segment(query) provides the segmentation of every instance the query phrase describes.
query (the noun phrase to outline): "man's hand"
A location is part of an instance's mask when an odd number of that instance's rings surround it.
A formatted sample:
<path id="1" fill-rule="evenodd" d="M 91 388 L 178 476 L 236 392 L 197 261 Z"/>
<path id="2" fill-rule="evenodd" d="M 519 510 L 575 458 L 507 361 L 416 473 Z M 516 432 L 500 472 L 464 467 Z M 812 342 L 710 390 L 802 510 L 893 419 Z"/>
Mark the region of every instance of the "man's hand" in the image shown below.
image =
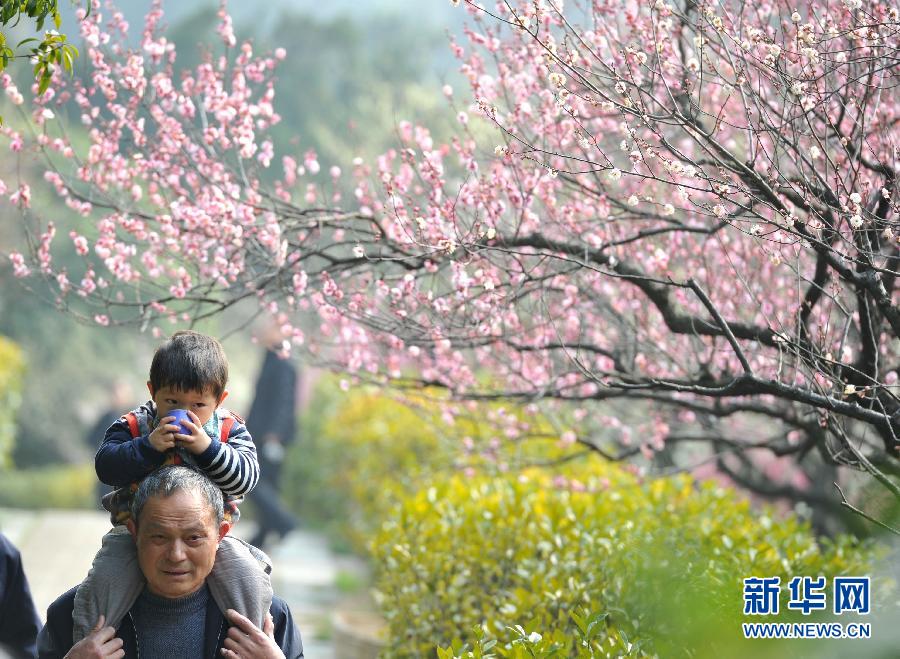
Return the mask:
<path id="1" fill-rule="evenodd" d="M 225 614 L 229 622 L 233 625 L 229 630 L 221 652 L 222 656 L 231 659 L 285 659 L 285 656 L 274 640 L 274 624 L 270 613 L 266 614 L 263 630 L 259 629 L 248 619 L 233 609 L 228 609 Z"/>
<path id="2" fill-rule="evenodd" d="M 125 656 L 122 640 L 115 636 L 116 630 L 112 627 L 104 627 L 105 618 L 101 615 L 90 634 L 73 646 L 69 652 L 65 655 L 64 659 L 120 659 Z"/>
<path id="3" fill-rule="evenodd" d="M 211 439 L 200 424 L 200 420 L 194 412 L 188 411 L 191 422 L 183 422 L 190 430 L 192 434 L 188 435 L 177 433 L 175 434 L 176 445 L 182 447 L 190 453 L 196 455 L 203 453 L 211 443 Z"/>
<path id="4" fill-rule="evenodd" d="M 168 416 L 161 419 L 156 429 L 152 431 L 149 437 L 149 441 L 152 447 L 157 451 L 162 453 L 175 447 L 175 433 L 180 430 L 180 426 L 171 422 L 175 421 L 175 417 Z"/>

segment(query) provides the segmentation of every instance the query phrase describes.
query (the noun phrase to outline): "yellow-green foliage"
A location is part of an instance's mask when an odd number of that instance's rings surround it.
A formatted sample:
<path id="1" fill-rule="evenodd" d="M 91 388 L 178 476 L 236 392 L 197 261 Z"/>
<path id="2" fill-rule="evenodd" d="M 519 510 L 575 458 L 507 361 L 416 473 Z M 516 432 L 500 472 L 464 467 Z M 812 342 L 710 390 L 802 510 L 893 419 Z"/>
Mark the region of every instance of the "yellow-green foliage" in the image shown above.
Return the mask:
<path id="1" fill-rule="evenodd" d="M 22 379 L 24 372 L 24 360 L 21 350 L 15 343 L 4 337 L 0 336 L 0 469 L 4 468 L 9 466 L 10 453 L 13 447 L 16 415 L 21 403 L 21 393 Z"/>
<path id="2" fill-rule="evenodd" d="M 318 391 L 316 400 L 311 407 L 322 420 L 320 424 L 306 424 L 298 448 L 289 455 L 288 480 L 297 488 L 287 494 L 305 519 L 320 522 L 335 521 L 338 535 L 347 540 L 358 550 L 364 551 L 369 534 L 375 530 L 403 490 L 414 486 L 428 472 L 451 459 L 442 454 L 436 435 L 412 410 L 389 398 L 370 390 L 356 389 L 350 392 L 340 392 L 330 383 Z"/>
<path id="3" fill-rule="evenodd" d="M 494 650 L 519 639 L 506 656 L 530 656 L 522 640 L 536 631 L 546 646 L 558 645 L 562 656 L 576 656 L 579 627 L 593 616 L 599 619 L 593 650 L 580 656 L 624 656 L 628 651 L 680 657 L 690 652 L 721 657 L 728 640 L 740 635 L 743 576 L 781 576 L 784 584 L 794 575 L 824 576 L 866 574 L 870 551 L 847 538 L 818 543 L 808 528 L 791 516 L 776 519 L 774 513 L 754 511 L 733 492 L 683 476 L 643 483 L 619 467 L 593 462 L 567 468 L 576 487 L 538 469 L 504 476 L 448 478 L 405 499 L 373 541 L 379 599 L 390 626 L 390 657 L 434 657 L 435 645 L 460 647 L 475 642 L 473 627 L 500 641 Z"/>
<path id="4" fill-rule="evenodd" d="M 595 456 L 573 460 L 573 449 L 560 447 L 547 420 L 530 415 L 531 431 L 543 439 L 520 441 L 501 440 L 503 423 L 524 418 L 521 410 L 496 404 L 469 409 L 447 425 L 438 404 L 425 391 L 412 399 L 415 411 L 373 389 L 339 390 L 333 382 L 319 388 L 297 447 L 291 451 L 286 482 L 297 488 L 289 494 L 307 522 L 333 520 L 357 550 L 368 547 L 375 565 L 380 605 L 390 624 L 387 657 L 467 656 L 464 645 L 474 650 L 473 657 L 625 656 L 655 653 L 659 656 L 738 656 L 730 644 L 740 636 L 743 576 L 822 576 L 865 574 L 871 550 L 846 538 L 819 542 L 796 518 L 753 509 L 732 491 L 682 477 L 643 482 L 622 467 L 606 464 Z M 554 467 L 515 468 L 530 462 L 546 462 Z M 767 646 L 759 640 L 748 657 Z"/>
<path id="5" fill-rule="evenodd" d="M 24 470 L 10 470 L 4 473 L 0 479 L 0 506 L 6 507 L 32 509 L 47 508 L 89 508 L 97 505 L 94 495 L 96 476 L 92 464 L 64 465 Z"/>
<path id="6" fill-rule="evenodd" d="M 530 420 L 532 432 L 542 437 L 522 442 L 502 441 L 497 427 L 523 411 L 498 404 L 484 405 L 457 413 L 452 424 L 447 424 L 436 392 L 409 393 L 403 403 L 373 388 L 357 388 L 342 392 L 334 380 L 327 379 L 317 387 L 313 402 L 304 418 L 299 440 L 288 456 L 286 497 L 305 521 L 328 526 L 360 552 L 365 552 L 368 540 L 400 499 L 439 479 L 467 468 L 479 471 L 495 471 L 502 465 L 512 467 L 531 461 L 557 459 L 573 450 L 558 448 L 555 436 L 537 414 Z M 467 454 L 462 451 L 464 443 L 472 448 Z"/>

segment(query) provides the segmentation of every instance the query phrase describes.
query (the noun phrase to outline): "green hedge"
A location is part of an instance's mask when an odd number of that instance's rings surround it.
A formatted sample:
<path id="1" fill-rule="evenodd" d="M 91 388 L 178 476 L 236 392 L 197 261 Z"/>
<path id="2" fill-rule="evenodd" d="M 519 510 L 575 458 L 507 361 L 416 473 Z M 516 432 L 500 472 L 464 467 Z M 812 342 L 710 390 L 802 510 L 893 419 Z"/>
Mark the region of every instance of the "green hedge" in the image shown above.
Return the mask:
<path id="1" fill-rule="evenodd" d="M 496 641 L 495 651 L 509 645 L 508 656 L 622 656 L 629 654 L 671 656 L 733 656 L 731 642 L 740 635 L 743 576 L 780 576 L 784 585 L 794 576 L 866 575 L 873 550 L 845 536 L 832 542 L 817 541 L 808 528 L 793 516 L 779 517 L 769 510 L 755 511 L 732 491 L 685 476 L 642 483 L 621 469 L 596 463 L 570 468 L 568 485 L 542 471 L 482 478 L 453 477 L 405 499 L 373 540 L 379 603 L 389 622 L 390 657 L 434 657 L 435 645 L 450 648 L 442 656 L 454 656 L 464 645 L 475 646 L 479 634 Z M 576 654 L 590 619 L 594 618 L 593 638 Z M 543 655 L 527 638 L 538 639 Z"/>
<path id="2" fill-rule="evenodd" d="M 17 413 L 21 403 L 21 390 L 24 372 L 24 359 L 20 348 L 14 342 L 0 335 L 0 471 L 8 466 L 15 436 L 15 422 Z"/>
<path id="3" fill-rule="evenodd" d="M 85 508 L 93 508 L 99 505 L 94 497 L 96 477 L 92 464 L 63 465 L 23 470 L 7 470 L 0 475 L 0 507 L 22 508 L 27 509 L 58 508 L 74 509 Z"/>
<path id="4" fill-rule="evenodd" d="M 318 387 L 309 409 L 315 411 L 304 418 L 299 440 L 288 454 L 285 478 L 285 498 L 307 524 L 327 529 L 339 545 L 365 553 L 368 540 L 404 490 L 415 488 L 425 472 L 430 472 L 439 462 L 437 438 L 410 409 L 373 391 L 358 389 L 348 392 L 341 391 L 334 380 L 329 379 Z"/>
<path id="5" fill-rule="evenodd" d="M 452 425 L 447 425 L 437 401 L 438 393 L 427 391 L 409 394 L 403 403 L 374 388 L 358 387 L 345 392 L 341 390 L 336 379 L 326 377 L 317 387 L 307 413 L 301 419 L 300 439 L 288 453 L 285 474 L 285 499 L 307 524 L 328 530 L 337 543 L 364 554 L 370 539 L 399 500 L 431 483 L 468 468 L 484 471 L 497 471 L 499 463 L 511 467 L 528 461 L 557 459 L 572 452 L 571 448 L 558 448 L 556 438 L 541 418 L 530 418 L 531 425 L 545 438 L 522 443 L 500 442 L 498 430 L 486 419 L 492 414 L 507 418 L 522 411 L 496 404 L 482 406 L 456 418 Z M 464 442 L 471 447 L 467 455 L 460 450 Z"/>
<path id="6" fill-rule="evenodd" d="M 437 405 L 425 391 L 412 399 L 416 411 L 370 388 L 343 392 L 330 380 L 318 389 L 300 441 L 290 452 L 286 482 L 299 486 L 288 495 L 306 520 L 328 526 L 353 549 L 369 553 L 375 568 L 377 599 L 390 627 L 386 657 L 474 656 L 540 657 L 653 655 L 668 656 L 744 656 L 729 644 L 740 635 L 743 576 L 804 576 L 865 574 L 874 550 L 847 537 L 818 542 L 807 526 L 793 517 L 753 509 L 733 491 L 683 477 L 643 482 L 623 467 L 604 463 L 595 456 L 572 460 L 573 449 L 561 447 L 545 420 L 530 419 L 542 442 L 502 442 L 490 417 L 521 414 L 496 404 L 475 409 L 451 425 L 444 423 Z M 556 467 L 521 469 L 516 467 L 536 459 Z M 767 646 L 758 640 L 750 656 Z"/>

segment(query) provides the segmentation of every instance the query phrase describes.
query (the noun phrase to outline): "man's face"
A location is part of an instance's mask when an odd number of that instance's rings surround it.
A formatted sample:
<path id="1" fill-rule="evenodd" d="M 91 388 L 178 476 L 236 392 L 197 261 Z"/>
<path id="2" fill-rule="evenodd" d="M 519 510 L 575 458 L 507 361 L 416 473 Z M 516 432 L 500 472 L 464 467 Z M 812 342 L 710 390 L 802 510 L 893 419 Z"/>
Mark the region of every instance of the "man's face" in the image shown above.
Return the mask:
<path id="1" fill-rule="evenodd" d="M 192 594 L 202 587 L 213 566 L 219 542 L 229 529 L 227 521 L 218 526 L 209 504 L 196 492 L 177 491 L 168 497 L 154 496 L 147 500 L 137 524 L 129 519 L 128 527 L 136 542 L 139 565 L 146 579 L 149 591 L 156 595 L 169 598 L 179 598 Z"/>
<path id="2" fill-rule="evenodd" d="M 161 419 L 167 416 L 172 409 L 182 409 L 193 411 L 200 420 L 200 425 L 207 423 L 212 416 L 215 410 L 227 395 L 227 391 L 218 399 L 211 390 L 199 391 L 184 391 L 166 386 L 161 387 L 154 391 L 152 387 L 148 381 L 148 386 L 157 409 L 157 419 Z"/>

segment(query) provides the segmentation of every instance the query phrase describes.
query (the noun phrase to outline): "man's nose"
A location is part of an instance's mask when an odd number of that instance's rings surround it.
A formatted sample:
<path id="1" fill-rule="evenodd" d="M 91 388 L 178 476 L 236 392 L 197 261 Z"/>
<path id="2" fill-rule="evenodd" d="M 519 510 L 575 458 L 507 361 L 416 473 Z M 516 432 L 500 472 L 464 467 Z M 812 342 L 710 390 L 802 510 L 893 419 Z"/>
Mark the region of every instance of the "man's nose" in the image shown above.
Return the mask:
<path id="1" fill-rule="evenodd" d="M 171 562 L 179 562 L 185 559 L 186 555 L 185 548 L 185 544 L 180 540 L 173 540 L 169 547 L 168 557 Z"/>

